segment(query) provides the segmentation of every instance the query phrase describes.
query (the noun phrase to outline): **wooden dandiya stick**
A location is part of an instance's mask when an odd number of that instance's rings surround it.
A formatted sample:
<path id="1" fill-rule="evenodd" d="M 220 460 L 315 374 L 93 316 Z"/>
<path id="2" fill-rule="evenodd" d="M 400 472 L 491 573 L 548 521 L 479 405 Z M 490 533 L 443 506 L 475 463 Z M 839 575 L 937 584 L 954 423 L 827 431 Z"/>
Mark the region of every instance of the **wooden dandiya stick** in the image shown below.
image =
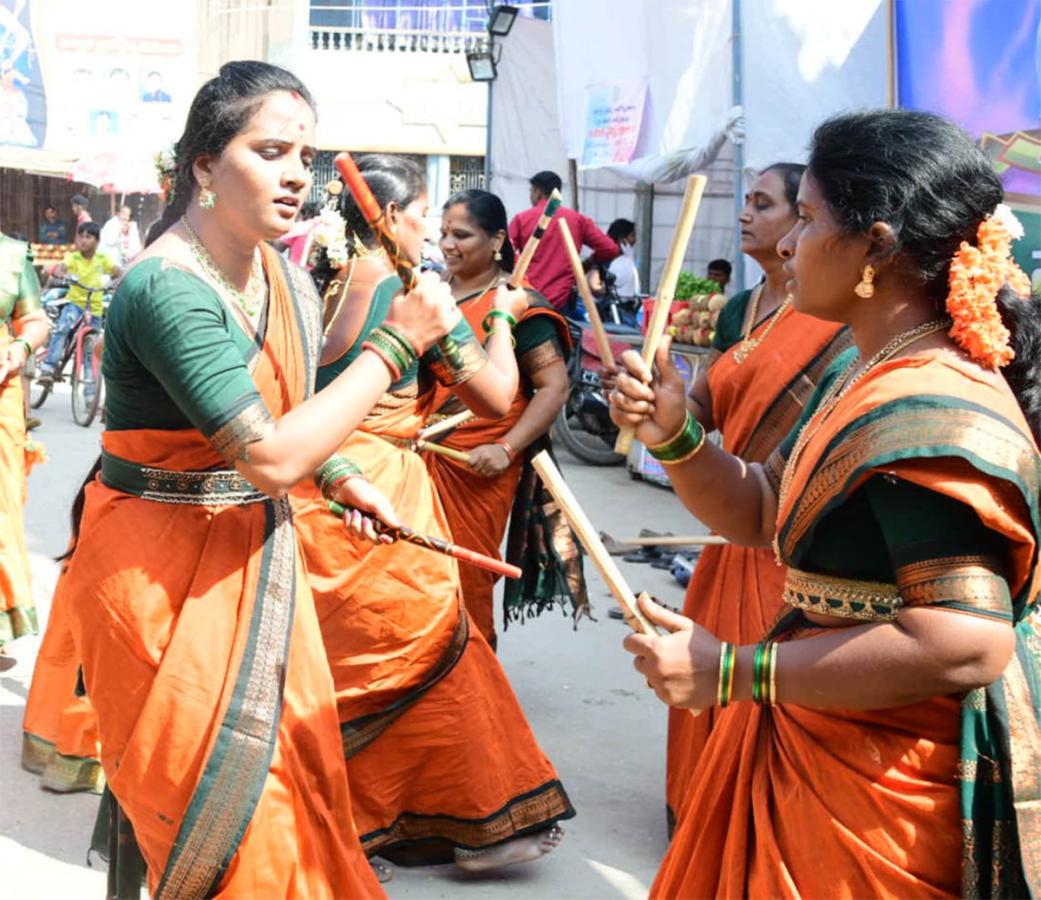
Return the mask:
<path id="1" fill-rule="evenodd" d="M 578 289 L 586 308 L 603 365 L 614 368 L 615 362 L 608 337 L 586 277 L 579 254 L 565 219 L 561 218 L 558 223 L 571 264 Z"/>
<path id="2" fill-rule="evenodd" d="M 725 537 L 718 535 L 671 536 L 645 536 L 618 540 L 616 543 L 635 546 L 692 546 L 715 545 L 725 545 L 731 543 Z"/>
<path id="3" fill-rule="evenodd" d="M 514 271 L 510 274 L 509 286 L 515 288 L 520 287 L 541 240 L 550 224 L 553 216 L 562 204 L 562 198 L 559 190 L 554 189 L 551 194 L 532 234 L 525 245 L 514 267 Z"/>
<path id="4" fill-rule="evenodd" d="M 341 152 L 334 158 L 334 164 L 350 191 L 359 209 L 402 282 L 406 293 L 415 288 L 416 278 L 412 262 L 402 253 L 397 241 L 389 229 L 381 206 L 349 153 Z M 462 368 L 464 364 L 458 345 L 449 335 L 438 341 L 439 348 L 455 369 Z"/>
<path id="5" fill-rule="evenodd" d="M 465 410 L 432 424 L 421 430 L 417 435 L 418 440 L 428 441 L 437 436 L 465 424 L 476 417 L 472 410 Z"/>
<path id="6" fill-rule="evenodd" d="M 465 464 L 469 462 L 469 455 L 465 452 L 458 450 L 433 442 L 422 440 L 417 440 L 416 447 L 418 451 L 428 451 L 432 453 L 446 457 Z"/>
<path id="7" fill-rule="evenodd" d="M 638 599 L 628 585 L 614 560 L 607 551 L 597 532 L 547 452 L 541 451 L 533 457 L 532 464 L 543 483 L 558 504 L 588 555 L 593 561 L 601 575 L 623 612 L 625 621 L 634 632 L 645 635 L 659 634 L 658 630 L 646 617 L 640 608 Z M 691 709 L 691 714 L 697 717 L 703 710 Z M 652 599 L 645 593 L 640 593 L 640 598 Z"/>
<path id="8" fill-rule="evenodd" d="M 696 216 L 707 181 L 705 175 L 692 175 L 688 180 L 675 230 L 659 283 L 658 291 L 650 321 L 647 325 L 642 353 L 642 357 L 646 366 L 651 367 L 668 320 L 676 286 L 688 245 Z M 628 453 L 635 435 L 635 428 L 625 427 L 620 430 L 615 446 L 615 451 L 624 454 Z"/>
<path id="9" fill-rule="evenodd" d="M 522 570 L 518 567 L 501 560 L 482 554 L 440 538 L 419 534 L 407 526 L 393 527 L 373 517 L 372 521 L 376 532 L 453 558 L 478 568 L 518 580 L 522 575 Z M 328 505 L 331 513 L 342 519 L 351 510 L 335 501 L 329 501 Z"/>

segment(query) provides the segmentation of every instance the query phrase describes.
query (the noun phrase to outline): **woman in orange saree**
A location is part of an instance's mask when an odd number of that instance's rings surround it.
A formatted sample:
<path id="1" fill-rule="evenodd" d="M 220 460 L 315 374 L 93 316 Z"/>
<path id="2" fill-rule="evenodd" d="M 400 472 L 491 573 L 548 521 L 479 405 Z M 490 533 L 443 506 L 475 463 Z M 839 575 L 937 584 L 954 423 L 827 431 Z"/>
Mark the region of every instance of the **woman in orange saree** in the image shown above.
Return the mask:
<path id="1" fill-rule="evenodd" d="M 760 285 L 731 297 L 721 312 L 708 366 L 693 385 L 687 405 L 706 431 L 719 429 L 724 449 L 746 461 L 763 463 L 794 425 L 826 368 L 850 343 L 849 332 L 837 324 L 814 318 L 792 308 L 776 246 L 796 222 L 796 196 L 804 166 L 782 162 L 765 168 L 750 186 L 740 219 L 742 251 L 758 262 L 766 275 Z M 685 595 L 683 614 L 727 642 L 750 642 L 765 633 L 780 611 L 785 572 L 769 548 L 728 545 L 703 547 Z M 671 827 L 715 719 L 723 712 L 712 709 L 695 719 L 683 710 L 669 710 L 666 779 L 667 816 Z"/>
<path id="2" fill-rule="evenodd" d="M 295 494 L 298 524 L 336 694 L 355 819 L 366 852 L 409 865 L 451 861 L 474 870 L 535 859 L 552 849 L 560 837 L 554 823 L 574 813 L 552 765 L 539 748 L 497 658 L 470 622 L 461 600 L 459 567 L 454 560 L 405 543 L 378 547 L 345 538 L 342 527 L 314 490 L 304 484 Z M 448 538 L 447 516 L 413 440 L 433 413 L 434 381 L 449 387 L 479 414 L 495 417 L 507 411 L 517 389 L 517 375 L 505 317 L 497 317 L 484 352 L 465 320 L 452 332 L 464 365 L 458 369 L 437 349 L 407 367 L 341 449 L 390 500 L 403 521 L 420 533 Z M 348 262 L 325 293 L 331 306 L 318 386 L 335 377 L 371 340 L 401 284 L 382 254 L 369 252 Z M 425 230 L 426 191 L 419 168 L 407 160 L 370 155 L 358 163 L 406 257 L 417 262 Z M 353 200 L 345 191 L 341 203 L 347 234 L 375 243 Z M 527 301 L 523 292 L 500 289 L 496 307 L 520 313 Z"/>
<path id="3" fill-rule="evenodd" d="M 287 265 L 265 243 L 286 232 L 310 185 L 315 117 L 307 89 L 289 72 L 258 62 L 227 63 L 195 96 L 176 155 L 172 200 L 164 214 L 163 231 L 125 276 L 110 308 L 103 365 L 108 394 L 100 477 L 88 486 L 80 532 L 63 587 L 86 688 L 97 715 L 103 769 L 117 805 L 109 891 L 136 893 L 142 876 L 129 851 L 130 829 L 146 865 L 148 889 L 156 897 L 250 896 L 365 897 L 382 895 L 351 826 L 350 798 L 340 748 L 333 693 L 286 491 L 316 470 L 332 498 L 394 516 L 363 478 L 341 478 L 345 463 L 330 455 L 390 382 L 390 370 L 377 353 L 365 353 L 320 395 L 312 395 L 320 338 L 319 303 L 307 274 Z M 395 306 L 391 316 L 403 338 L 427 347 L 450 328 L 456 314 L 446 290 L 429 282 Z"/>
<path id="4" fill-rule="evenodd" d="M 16 638 L 36 632 L 37 627 L 23 523 L 27 466 L 27 442 L 22 379 L 18 376 L 27 360 L 46 339 L 49 327 L 40 302 L 39 282 L 31 264 L 27 243 L 0 234 L 0 672 L 14 663 L 5 654 L 5 645 Z"/>
<path id="5" fill-rule="evenodd" d="M 574 619 L 589 610 L 579 552 L 567 523 L 547 521 L 541 510 L 541 484 L 527 460 L 536 452 L 549 446 L 548 430 L 568 397 L 569 383 L 565 362 L 572 343 L 565 319 L 536 292 L 528 289 L 530 304 L 514 328 L 515 354 L 522 383 L 505 417 L 498 419 L 470 419 L 437 442 L 468 455 L 466 463 L 429 451 L 423 454 L 445 511 L 454 541 L 496 558 L 511 520 L 508 560 L 524 570 L 524 578 L 505 584 L 504 623 L 523 619 L 555 605 L 570 606 Z M 443 208 L 440 245 L 451 277 L 449 282 L 460 309 L 473 330 L 479 333 L 493 307 L 497 285 L 507 282 L 513 269 L 514 251 L 508 238 L 505 208 L 497 195 L 470 189 L 452 197 Z M 466 565 L 459 570 L 464 602 L 472 619 L 493 650 L 497 644 L 493 593 L 497 575 Z M 437 386 L 434 399 L 435 421 L 466 409 L 449 388 Z"/>
<path id="6" fill-rule="evenodd" d="M 672 634 L 625 639 L 637 668 L 666 703 L 698 709 L 736 703 L 714 726 L 684 802 L 675 836 L 652 889 L 654 897 L 763 896 L 1026 896 L 1041 890 L 1041 825 L 1036 812 L 1041 793 L 1041 625 L 1038 615 L 1041 466 L 1038 379 L 1041 309 L 1009 253 L 1017 222 L 1001 204 L 1001 183 L 972 140 L 950 122 L 928 114 L 889 110 L 836 117 L 817 128 L 799 194 L 799 223 L 779 244 L 798 310 L 849 324 L 857 345 L 830 366 L 797 426 L 764 465 L 750 465 L 705 442 L 679 400 L 683 385 L 662 352 L 652 384 L 639 359 L 629 356 L 612 403 L 617 421 L 631 423 L 667 463 L 679 496 L 693 513 L 736 542 L 773 545 L 787 569 L 783 598 L 788 610 L 758 643 L 734 647 L 687 619 L 648 604 L 649 613 Z"/>

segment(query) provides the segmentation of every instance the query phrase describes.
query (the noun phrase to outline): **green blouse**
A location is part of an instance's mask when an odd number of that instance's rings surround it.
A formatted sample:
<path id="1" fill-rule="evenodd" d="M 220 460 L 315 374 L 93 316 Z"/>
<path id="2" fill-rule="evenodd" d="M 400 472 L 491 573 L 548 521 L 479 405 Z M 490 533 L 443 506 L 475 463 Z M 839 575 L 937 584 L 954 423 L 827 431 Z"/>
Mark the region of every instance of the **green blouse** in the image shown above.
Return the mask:
<path id="1" fill-rule="evenodd" d="M 42 308 L 40 286 L 38 278 L 32 265 L 28 244 L 0 234 L 0 323 L 19 318 Z"/>
<path id="2" fill-rule="evenodd" d="M 712 348 L 722 353 L 740 341 L 743 336 L 743 324 L 746 316 L 752 288 L 738 293 L 728 299 L 725 305 L 720 311 L 711 345 Z"/>
<path id="3" fill-rule="evenodd" d="M 246 335 L 215 291 L 196 275 L 165 260 L 152 258 L 133 266 L 124 277 L 112 301 L 106 324 L 103 372 L 106 385 L 107 428 L 111 430 L 149 429 L 172 430 L 196 428 L 209 437 L 249 407 L 264 404 L 250 375 L 250 364 L 259 352 L 260 344 Z M 261 335 L 266 323 L 260 322 Z"/>
<path id="4" fill-rule="evenodd" d="M 366 318 L 355 341 L 340 357 L 318 368 L 316 382 L 316 387 L 319 391 L 330 383 L 347 368 L 362 352 L 362 346 L 372 331 L 384 322 L 389 314 L 392 300 L 402 288 L 402 281 L 396 276 L 389 276 L 378 284 L 372 296 Z M 429 350 L 403 373 L 401 379 L 390 386 L 389 390 L 393 392 L 400 391 L 421 379 L 425 381 L 428 372 L 432 372 L 440 381 L 444 368 L 440 351 L 436 346 Z M 461 349 L 467 368 L 476 371 L 486 360 L 475 335 L 465 318 L 461 319 L 449 335 Z"/>
<path id="5" fill-rule="evenodd" d="M 1001 562 L 1005 556 L 1006 540 L 985 526 L 971 507 L 948 496 L 888 474 L 875 474 L 815 525 L 806 550 L 796 562 L 798 569 L 841 578 L 893 584 L 899 582 L 898 571 L 915 564 L 947 559 L 984 557 Z M 794 429 L 779 446 L 777 453 L 787 460 L 803 426 L 810 419 L 833 381 L 844 373 L 858 352 L 854 346 L 838 356 L 826 371 Z M 1011 616 L 1011 600 L 1006 580 L 1000 577 L 997 589 Z M 953 596 L 939 605 L 960 606 L 963 598 Z"/>

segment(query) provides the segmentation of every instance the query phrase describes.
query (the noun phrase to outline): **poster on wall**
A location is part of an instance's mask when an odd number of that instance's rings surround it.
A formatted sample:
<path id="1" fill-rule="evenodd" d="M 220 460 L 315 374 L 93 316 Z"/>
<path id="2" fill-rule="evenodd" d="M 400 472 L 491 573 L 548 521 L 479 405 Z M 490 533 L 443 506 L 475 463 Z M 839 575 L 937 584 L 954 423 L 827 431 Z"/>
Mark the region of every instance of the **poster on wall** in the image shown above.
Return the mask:
<path id="1" fill-rule="evenodd" d="M 1041 5 L 1035 0 L 951 0 L 943 4 L 896 0 L 895 13 L 897 52 L 898 96 L 900 107 L 936 112 L 952 118 L 979 140 L 1003 180 L 1007 201 L 1024 225 L 1025 237 L 1013 244 L 1016 261 L 1030 277 L 1036 289 L 1041 288 L 1041 76 L 1041 36 Z"/>
<path id="2" fill-rule="evenodd" d="M 0 0 L 0 145 L 41 150 L 64 159 L 105 161 L 106 167 L 133 172 L 132 183 L 142 182 L 139 172 L 151 167 L 151 157 L 178 137 L 196 87 L 198 72 L 194 33 L 195 15 L 157 15 L 154 5 L 130 0 L 107 0 L 103 3 L 85 3 L 80 0 Z"/>
<path id="3" fill-rule="evenodd" d="M 38 149 L 44 145 L 47 126 L 47 108 L 37 49 L 32 30 L 29 0 L 0 0 L 0 144 Z"/>
<path id="4" fill-rule="evenodd" d="M 585 134 L 581 165 L 585 168 L 627 163 L 633 158 L 639 138 L 647 93 L 647 82 L 617 82 L 593 85 L 586 89 Z"/>

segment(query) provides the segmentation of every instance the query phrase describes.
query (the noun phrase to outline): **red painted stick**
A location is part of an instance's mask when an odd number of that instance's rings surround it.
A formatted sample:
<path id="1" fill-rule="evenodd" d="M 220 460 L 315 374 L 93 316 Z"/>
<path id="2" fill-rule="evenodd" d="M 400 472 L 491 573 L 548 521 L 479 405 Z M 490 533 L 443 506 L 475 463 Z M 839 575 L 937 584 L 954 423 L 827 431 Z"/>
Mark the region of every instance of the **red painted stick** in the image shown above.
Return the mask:
<path id="1" fill-rule="evenodd" d="M 395 528 L 377 519 L 372 518 L 376 532 L 449 556 L 473 566 L 510 578 L 519 579 L 522 575 L 521 569 L 506 562 L 457 545 L 448 541 L 431 536 L 422 535 L 405 526 Z M 329 501 L 330 512 L 342 519 L 350 510 L 335 501 Z"/>

